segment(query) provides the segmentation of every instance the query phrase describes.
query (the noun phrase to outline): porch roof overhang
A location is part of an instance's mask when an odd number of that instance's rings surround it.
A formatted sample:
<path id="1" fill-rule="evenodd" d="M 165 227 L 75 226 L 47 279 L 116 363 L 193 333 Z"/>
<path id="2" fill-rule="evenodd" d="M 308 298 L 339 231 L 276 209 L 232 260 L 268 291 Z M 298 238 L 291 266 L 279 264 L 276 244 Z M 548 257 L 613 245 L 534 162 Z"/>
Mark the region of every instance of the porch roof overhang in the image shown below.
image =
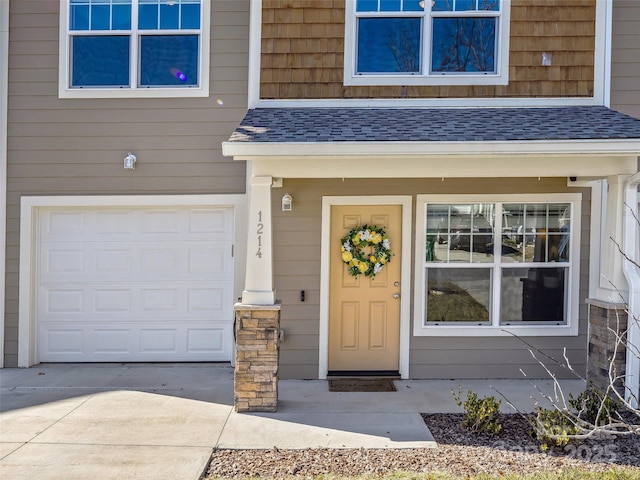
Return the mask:
<path id="1" fill-rule="evenodd" d="M 519 108 L 258 108 L 250 110 L 227 142 L 223 142 L 223 154 L 238 160 L 252 160 L 252 175 L 269 175 L 285 178 L 331 177 L 336 178 L 414 177 L 563 176 L 599 177 L 620 174 L 631 174 L 637 172 L 637 159 L 640 155 L 640 120 L 601 106 L 585 107 Z"/>

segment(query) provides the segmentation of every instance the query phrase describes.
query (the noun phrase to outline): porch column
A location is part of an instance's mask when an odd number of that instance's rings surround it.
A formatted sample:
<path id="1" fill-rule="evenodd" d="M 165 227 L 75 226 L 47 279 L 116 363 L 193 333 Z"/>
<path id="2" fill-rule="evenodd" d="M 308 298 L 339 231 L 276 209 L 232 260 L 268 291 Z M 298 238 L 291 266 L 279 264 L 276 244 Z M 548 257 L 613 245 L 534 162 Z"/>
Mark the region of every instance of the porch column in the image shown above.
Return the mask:
<path id="1" fill-rule="evenodd" d="M 245 279 L 245 288 L 242 295 L 242 304 L 249 305 L 275 305 L 275 294 L 273 287 L 272 240 L 271 197 L 272 176 L 259 176 L 250 178 L 248 226 L 246 274 Z"/>
<path id="2" fill-rule="evenodd" d="M 597 382 L 599 376 L 605 384 L 608 380 L 603 374 L 607 373 L 609 363 L 613 362 L 617 374 L 625 374 L 625 391 L 627 398 L 633 403 L 637 400 L 640 360 L 634 353 L 635 349 L 623 349 L 623 345 L 619 345 L 614 359 L 615 336 L 611 331 L 624 332 L 628 328 L 625 343 L 637 345 L 640 337 L 640 326 L 637 322 L 640 281 L 636 266 L 624 257 L 637 261 L 638 244 L 637 233 L 639 227 L 636 215 L 637 209 L 637 174 L 632 177 L 625 175 L 607 176 L 606 206 L 603 219 L 600 252 L 600 278 L 590 278 L 598 286 L 595 290 L 590 288 L 593 298 L 587 300 L 589 307 L 589 356 L 588 361 L 589 379 Z M 616 383 L 618 389 L 623 388 Z"/>
<path id="3" fill-rule="evenodd" d="M 615 304 L 627 302 L 628 285 L 623 272 L 623 258 L 616 243 L 622 247 L 623 240 L 624 202 L 624 183 L 627 178 L 624 174 L 607 177 L 608 189 L 606 197 L 606 217 L 603 227 L 600 261 L 600 276 L 598 280 L 598 299 L 607 302 Z"/>

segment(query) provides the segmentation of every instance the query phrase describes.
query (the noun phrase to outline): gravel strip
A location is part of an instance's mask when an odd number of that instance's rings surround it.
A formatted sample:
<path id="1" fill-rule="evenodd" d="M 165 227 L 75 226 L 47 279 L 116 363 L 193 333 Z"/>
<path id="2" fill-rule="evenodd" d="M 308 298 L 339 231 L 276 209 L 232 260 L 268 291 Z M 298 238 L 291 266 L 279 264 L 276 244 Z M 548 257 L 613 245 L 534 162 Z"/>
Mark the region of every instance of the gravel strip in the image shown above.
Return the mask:
<path id="1" fill-rule="evenodd" d="M 345 476 L 370 475 L 384 475 L 395 471 L 416 472 L 442 472 L 460 478 L 483 473 L 492 475 L 515 474 L 529 474 L 578 468 L 588 471 L 605 471 L 613 465 L 630 466 L 637 468 L 640 476 L 640 435 L 589 440 L 577 445 L 570 445 L 560 452 L 542 452 L 537 441 L 529 435 L 530 428 L 528 422 L 518 414 L 502 415 L 503 430 L 498 436 L 477 435 L 470 433 L 461 427 L 462 414 L 423 414 L 426 423 L 438 443 L 438 449 L 356 449 L 250 450 L 217 450 L 213 452 L 206 479 L 214 479 L 240 477 L 252 477 L 269 478 L 313 477 L 329 473 Z"/>

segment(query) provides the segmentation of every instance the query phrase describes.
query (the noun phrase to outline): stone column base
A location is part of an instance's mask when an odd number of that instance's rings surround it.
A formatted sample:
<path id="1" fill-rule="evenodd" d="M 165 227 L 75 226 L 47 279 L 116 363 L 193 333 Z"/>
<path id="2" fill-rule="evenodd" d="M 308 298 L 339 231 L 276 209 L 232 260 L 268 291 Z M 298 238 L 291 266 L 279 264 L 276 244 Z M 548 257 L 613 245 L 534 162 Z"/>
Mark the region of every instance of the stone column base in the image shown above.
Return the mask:
<path id="1" fill-rule="evenodd" d="M 624 335 L 626 331 L 628 315 L 624 304 L 617 304 L 588 299 L 587 303 L 589 307 L 589 337 L 587 367 L 587 381 L 604 391 L 611 384 L 610 373 L 611 368 L 611 374 L 615 379 L 613 386 L 620 394 L 624 396 L 624 384 L 623 377 L 625 373 L 626 361 L 626 336 L 622 341 L 618 340 L 617 335 Z"/>
<path id="2" fill-rule="evenodd" d="M 280 305 L 257 306 L 253 305 L 237 304 L 235 308 L 236 356 L 236 362 L 234 380 L 234 404 L 236 412 L 273 412 L 277 411 L 278 391 L 278 376 L 279 350 L 278 341 L 280 317 Z"/>

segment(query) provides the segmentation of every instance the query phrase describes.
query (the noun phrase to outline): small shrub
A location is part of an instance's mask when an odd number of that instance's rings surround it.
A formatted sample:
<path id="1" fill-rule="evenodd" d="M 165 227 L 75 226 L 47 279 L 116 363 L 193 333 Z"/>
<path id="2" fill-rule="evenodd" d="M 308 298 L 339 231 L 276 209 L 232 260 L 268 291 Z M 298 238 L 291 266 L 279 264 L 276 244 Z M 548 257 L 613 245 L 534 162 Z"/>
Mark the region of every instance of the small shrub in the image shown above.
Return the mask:
<path id="1" fill-rule="evenodd" d="M 590 382 L 585 391 L 574 398 L 572 394 L 569 395 L 569 403 L 572 408 L 576 410 L 578 418 L 594 426 L 602 426 L 612 423 L 612 417 L 617 415 L 620 407 L 618 403 Z"/>
<path id="2" fill-rule="evenodd" d="M 542 450 L 546 450 L 550 447 L 563 447 L 570 443 L 572 435 L 575 435 L 580 431 L 568 414 L 562 411 L 554 409 L 544 409 L 536 406 L 536 414 L 531 421 L 534 435 L 540 443 Z"/>
<path id="3" fill-rule="evenodd" d="M 459 387 L 457 395 L 453 390 L 451 392 L 456 404 L 464 409 L 464 419 L 461 426 L 475 433 L 483 433 L 491 435 L 498 434 L 502 429 L 502 425 L 500 422 L 500 413 L 499 409 L 501 401 L 492 396 L 488 397 L 478 398 L 477 394 L 469 389 L 465 401 L 461 397 L 461 388 Z"/>

